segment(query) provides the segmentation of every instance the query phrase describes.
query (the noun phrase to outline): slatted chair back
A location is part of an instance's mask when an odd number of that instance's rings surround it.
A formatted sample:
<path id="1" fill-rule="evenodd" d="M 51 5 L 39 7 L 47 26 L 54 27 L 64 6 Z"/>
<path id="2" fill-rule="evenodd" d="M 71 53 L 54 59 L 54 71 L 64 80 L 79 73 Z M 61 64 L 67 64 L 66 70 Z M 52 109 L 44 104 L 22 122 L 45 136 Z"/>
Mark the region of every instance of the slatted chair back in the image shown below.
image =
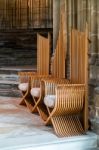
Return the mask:
<path id="1" fill-rule="evenodd" d="M 60 21 L 60 28 L 57 42 L 56 47 L 52 61 L 51 67 L 52 73 L 53 76 L 59 78 L 65 78 L 65 69 L 66 71 L 65 66 L 66 53 L 66 49 L 64 45 L 64 16 L 65 15 L 61 14 Z"/>
<path id="2" fill-rule="evenodd" d="M 72 30 L 71 35 L 71 40 L 70 57 L 70 79 L 71 83 L 76 84 L 84 84 L 85 86 L 85 99 L 83 115 L 84 129 L 87 130 L 88 128 L 88 33 L 87 24 L 86 27 L 86 31 L 84 32 L 80 32 L 74 29 Z"/>
<path id="3" fill-rule="evenodd" d="M 46 80 L 45 79 L 41 81 L 44 82 L 45 88 L 45 96 L 50 95 L 55 95 L 57 85 L 60 84 L 69 84 L 70 83 L 69 80 L 64 79 L 60 78 L 51 78 L 53 79 L 50 78 Z"/>
<path id="4" fill-rule="evenodd" d="M 41 75 L 48 75 L 49 73 L 49 67 L 50 53 L 50 36 L 48 33 L 48 38 L 44 38 L 46 37 L 39 35 L 41 34 L 37 34 L 37 73 Z"/>
<path id="5" fill-rule="evenodd" d="M 80 32 L 74 29 L 73 29 L 71 33 L 71 41 L 70 56 L 70 79 L 72 83 L 81 84 L 86 84 L 88 79 L 88 44 L 87 29 L 86 32 Z"/>

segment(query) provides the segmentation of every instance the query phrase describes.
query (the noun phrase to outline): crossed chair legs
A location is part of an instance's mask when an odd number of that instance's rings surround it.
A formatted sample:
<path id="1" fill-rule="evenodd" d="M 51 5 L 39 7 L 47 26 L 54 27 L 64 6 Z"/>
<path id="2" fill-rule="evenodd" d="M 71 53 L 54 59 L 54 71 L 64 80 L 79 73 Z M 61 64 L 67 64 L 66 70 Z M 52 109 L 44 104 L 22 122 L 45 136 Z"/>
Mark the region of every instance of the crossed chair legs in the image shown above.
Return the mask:
<path id="1" fill-rule="evenodd" d="M 20 84 L 19 85 L 19 89 L 21 90 L 22 94 L 22 98 L 19 104 L 22 105 L 26 106 L 26 108 L 27 106 L 29 110 L 32 111 L 31 108 L 32 110 L 31 106 L 34 105 L 34 102 L 30 93 L 31 85 L 31 78 L 35 77 L 36 75 L 37 77 L 37 73 L 35 72 L 19 72 L 18 76 L 19 75 Z M 36 110 L 35 110 L 36 112 L 38 111 Z"/>
<path id="2" fill-rule="evenodd" d="M 56 88 L 58 84 L 64 84 L 62 83 L 67 84 L 71 83 L 70 82 L 69 80 L 65 79 L 53 78 L 49 78 L 51 79 L 45 79 L 41 80 L 41 85 L 40 90 L 41 88 L 41 94 L 37 102 L 36 101 L 36 106 L 39 113 L 39 114 L 43 120 L 45 124 L 45 125 L 49 125 L 51 124 L 51 120 L 49 115 L 52 110 L 52 108 L 49 109 L 44 103 L 44 99 L 45 95 L 55 95 L 55 88 Z"/>
<path id="3" fill-rule="evenodd" d="M 19 104 L 20 105 L 26 106 L 25 99 L 25 98 L 27 94 L 27 92 L 22 91 L 22 98 Z"/>
<path id="4" fill-rule="evenodd" d="M 40 87 L 40 83 L 43 78 L 46 79 L 48 79 L 52 77 L 49 75 L 38 75 L 36 76 L 31 76 L 31 85 L 29 91 L 28 89 L 28 94 L 26 96 L 26 100 L 25 101 L 27 102 L 25 102 L 31 113 L 39 112 L 38 107 L 39 102 L 41 105 L 41 100 L 40 102 L 41 98 L 41 94 L 40 89 L 41 91 Z M 34 94 L 33 95 L 31 91 L 33 90 L 33 94 L 34 93 L 37 92 L 35 93 L 39 93 L 35 95 L 36 94 Z"/>
<path id="5" fill-rule="evenodd" d="M 31 87 L 30 82 L 31 79 L 29 79 L 27 91 L 26 89 L 26 92 L 24 92 L 22 91 L 23 96 L 21 100 L 20 105 L 23 105 L 27 107 L 30 111 L 31 113 L 32 111 L 32 106 L 36 105 L 35 104 L 31 95 L 30 92 Z M 35 109 L 34 112 L 37 112 L 37 109 Z"/>
<path id="6" fill-rule="evenodd" d="M 31 107 L 31 112 L 34 113 L 35 112 L 35 108 L 36 109 L 44 121 L 45 121 L 48 116 L 48 112 L 45 105 L 44 104 L 43 100 L 44 96 L 45 89 L 43 85 L 42 87 L 42 81 L 41 83 L 42 80 L 49 81 L 50 81 L 51 84 L 53 80 L 55 83 L 69 83 L 69 81 L 65 79 L 54 78 L 51 76 L 40 75 L 38 76 L 34 77 L 36 78 L 31 78 L 31 84 L 32 86 L 30 87 L 34 88 L 37 87 L 35 88 L 39 87 L 40 88 L 40 92 L 38 98 L 36 95 L 36 97 L 32 95 L 33 101 L 33 105 L 31 105 L 30 109 Z"/>

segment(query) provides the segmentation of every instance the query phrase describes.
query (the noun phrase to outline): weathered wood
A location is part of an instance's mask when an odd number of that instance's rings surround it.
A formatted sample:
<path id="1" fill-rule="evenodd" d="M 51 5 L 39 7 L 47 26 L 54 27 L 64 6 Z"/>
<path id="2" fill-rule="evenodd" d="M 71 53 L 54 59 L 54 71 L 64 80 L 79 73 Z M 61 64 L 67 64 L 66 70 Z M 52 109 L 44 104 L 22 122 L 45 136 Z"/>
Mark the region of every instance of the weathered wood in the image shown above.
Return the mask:
<path id="1" fill-rule="evenodd" d="M 6 29 L 11 28 L 9 29 L 16 28 L 39 28 L 52 27 L 52 4 L 53 6 L 52 0 L 0 0 L 0 28 L 2 29 Z"/>
<path id="2" fill-rule="evenodd" d="M 51 66 L 52 68 L 52 75 L 55 77 L 61 78 L 65 78 L 66 69 L 65 65 L 66 55 L 66 50 L 64 44 L 64 27 L 63 29 L 64 25 L 64 15 L 62 12 L 60 19 L 60 28 L 58 38 L 56 47 L 53 58 Z"/>

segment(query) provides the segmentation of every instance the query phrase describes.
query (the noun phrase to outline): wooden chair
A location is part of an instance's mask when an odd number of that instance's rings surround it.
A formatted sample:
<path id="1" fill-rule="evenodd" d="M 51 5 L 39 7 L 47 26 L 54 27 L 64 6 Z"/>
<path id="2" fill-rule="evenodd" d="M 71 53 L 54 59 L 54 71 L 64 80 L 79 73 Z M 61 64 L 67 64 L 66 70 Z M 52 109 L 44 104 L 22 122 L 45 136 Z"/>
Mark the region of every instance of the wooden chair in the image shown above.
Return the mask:
<path id="1" fill-rule="evenodd" d="M 72 83 L 65 83 L 59 84 L 58 81 L 56 85 L 55 81 L 53 81 L 43 80 L 41 86 L 42 84 L 42 97 L 43 100 L 46 96 L 50 95 L 54 95 L 54 103 L 55 103 L 53 107 L 47 106 L 45 102 L 44 102 L 42 100 L 43 106 L 38 105 L 38 109 L 40 114 L 46 125 L 50 123 L 53 125 L 56 134 L 61 137 L 64 136 L 70 136 L 83 134 L 87 131 L 88 127 L 88 32 L 86 28 L 86 32 L 80 32 L 76 30 L 73 29 L 71 33 L 71 39 L 70 58 L 70 82 Z M 44 103 L 45 103 L 45 107 L 44 104 Z"/>
<path id="2" fill-rule="evenodd" d="M 55 94 L 55 92 L 57 85 L 62 84 L 68 84 L 71 82 L 69 80 L 60 78 L 53 78 L 45 79 L 45 78 L 41 80 L 40 88 L 41 90 L 41 94 L 38 100 L 37 108 L 40 116 L 43 120 L 45 124 L 46 125 L 50 125 L 51 123 L 50 117 L 49 116 L 49 112 L 45 104 L 44 103 L 44 99 L 47 95 L 50 96 L 54 96 Z"/>
<path id="3" fill-rule="evenodd" d="M 25 101 L 27 106 L 29 109 L 31 113 L 35 113 L 36 112 L 37 114 L 38 111 L 37 106 L 39 102 L 39 98 L 40 98 L 42 93 L 41 92 L 40 83 L 42 79 L 49 79 L 53 76 L 47 75 L 41 75 L 37 74 L 39 75 L 31 76 L 31 84 L 29 92 L 29 99 L 27 95 L 26 101 Z"/>
<path id="4" fill-rule="evenodd" d="M 65 83 L 63 82 L 67 83 L 67 80 L 63 78 L 65 78 L 65 67 L 66 51 L 65 46 L 63 46 L 67 43 L 64 43 L 64 34 L 63 30 L 64 26 L 63 27 L 64 23 L 64 14 L 62 13 L 60 25 L 59 38 L 58 36 L 57 46 L 56 46 L 54 58 L 52 62 L 52 71 L 50 79 L 48 78 L 40 78 L 41 85 L 40 90 L 41 90 L 40 93 L 41 93 L 39 97 L 38 96 L 38 100 L 37 97 L 35 101 L 35 97 L 33 97 L 35 105 L 36 106 L 32 107 L 32 111 L 33 113 L 36 107 L 38 111 L 43 120 L 46 120 L 48 115 L 47 114 L 47 113 L 44 103 L 43 104 L 44 88 L 42 92 L 42 82 L 41 82 L 42 80 L 46 81 L 50 80 L 51 82 L 58 83 Z M 43 55 L 43 53 L 40 54 Z M 38 55 L 39 57 L 39 54 Z"/>
<path id="5" fill-rule="evenodd" d="M 53 85 L 54 87 L 54 83 L 56 87 L 57 84 L 67 83 L 65 84 L 70 83 L 68 82 L 70 81 L 65 79 L 66 68 L 65 67 L 66 53 L 65 44 L 67 43 L 64 43 L 64 30 L 63 32 L 64 28 L 64 15 L 62 12 L 61 16 L 60 27 L 58 39 L 55 51 L 52 62 L 51 67 L 51 71 L 52 77 L 50 79 L 46 78 L 48 79 L 43 78 L 41 81 L 41 87 L 40 85 L 41 92 L 40 96 L 36 102 L 35 98 L 34 100 L 36 104 L 36 108 L 37 108 L 40 115 L 42 119 L 46 122 L 47 122 L 47 119 L 49 115 L 48 116 L 48 111 L 46 110 L 46 106 L 45 106 L 43 101 L 44 97 L 44 89 L 46 90 L 46 88 L 44 88 L 44 85 L 45 83 L 49 81 L 50 83 L 49 88 L 50 86 L 54 89 Z M 47 124 L 49 123 L 44 123 Z M 44 81 L 44 84 L 43 83 Z"/>
<path id="6" fill-rule="evenodd" d="M 48 38 L 46 38 L 38 34 L 37 35 L 37 72 L 19 72 L 18 76 L 19 75 L 20 84 L 21 83 L 28 83 L 28 86 L 26 90 L 24 91 L 22 91 L 23 96 L 20 103 L 21 105 L 25 105 L 24 104 L 29 106 L 28 103 L 28 102 L 30 103 L 29 99 L 31 99 L 30 90 L 30 84 L 31 76 L 33 80 L 33 76 L 35 79 L 35 76 L 40 75 L 49 75 L 49 67 L 50 51 L 50 34 L 48 34 Z M 19 88 L 21 91 L 20 87 Z"/>
<path id="7" fill-rule="evenodd" d="M 45 105 L 47 113 L 46 121 L 45 119 L 44 121 L 45 125 L 47 125 L 52 124 L 54 128 L 56 134 L 60 137 L 66 136 L 79 135 L 83 134 L 85 132 L 83 126 L 81 122 L 81 118 L 82 116 L 81 114 L 84 108 L 83 108 L 85 96 L 85 85 L 83 84 L 57 84 L 56 88 L 55 86 L 54 88 L 55 84 L 52 86 L 50 86 L 50 89 L 46 87 L 51 83 L 46 82 L 44 85 L 46 86 L 45 89 L 45 96 L 51 95 L 55 95 L 54 104 L 54 105 L 50 107 L 49 105 Z"/>
<path id="8" fill-rule="evenodd" d="M 88 128 L 88 27 L 87 27 L 88 25 L 86 24 L 86 28 L 85 32 L 80 32 L 76 30 L 73 29 L 71 33 L 71 40 L 70 57 L 70 81 L 75 84 L 84 84 L 85 86 L 85 96 L 83 112 L 83 127 L 85 132 Z"/>
<path id="9" fill-rule="evenodd" d="M 19 89 L 20 89 L 22 93 L 22 98 L 20 102 L 20 105 L 25 105 L 26 107 L 26 96 L 30 95 L 29 94 L 30 84 L 31 76 L 35 76 L 36 72 L 20 72 L 18 73 L 19 79 Z M 24 87 L 22 90 L 20 87 L 20 86 L 24 86 Z"/>

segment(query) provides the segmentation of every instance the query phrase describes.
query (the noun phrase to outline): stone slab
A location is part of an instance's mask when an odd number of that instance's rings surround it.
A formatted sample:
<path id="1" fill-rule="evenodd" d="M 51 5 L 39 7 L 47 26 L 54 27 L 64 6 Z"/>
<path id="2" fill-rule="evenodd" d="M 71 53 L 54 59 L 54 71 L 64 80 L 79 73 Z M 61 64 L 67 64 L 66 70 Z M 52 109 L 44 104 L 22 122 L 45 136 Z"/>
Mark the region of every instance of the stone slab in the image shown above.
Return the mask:
<path id="1" fill-rule="evenodd" d="M 43 132 L 40 136 L 39 132 L 37 135 L 35 134 L 31 136 L 27 136 L 26 138 L 26 136 L 22 137 L 19 136 L 18 138 L 10 138 L 6 140 L 8 141 L 5 141 L 5 139 L 0 140 L 0 146 L 2 149 L 3 150 L 12 150 L 10 149 L 19 150 L 23 150 L 27 149 L 34 150 L 46 150 L 44 149 L 51 150 L 63 150 L 61 149 L 73 150 L 71 149 L 75 150 L 79 149 L 80 150 L 85 150 L 89 148 L 91 149 L 92 148 L 96 148 L 96 136 L 93 134 L 91 134 L 84 136 L 79 137 L 65 138 L 60 139 L 55 136 L 55 135 L 49 133 L 45 134 Z"/>
<path id="2" fill-rule="evenodd" d="M 45 126 L 41 119 L 38 115 L 32 114 L 25 108 L 27 107 L 19 106 L 20 99 L 16 98 L 5 98 L 0 97 L 0 149 L 5 150 L 50 150 L 75 150 L 79 149 L 80 150 L 84 150 L 94 148 L 98 147 L 97 146 L 97 135 L 91 132 L 87 132 L 87 134 L 82 136 L 58 138 L 55 134 L 55 133 L 52 127 L 49 127 Z"/>

